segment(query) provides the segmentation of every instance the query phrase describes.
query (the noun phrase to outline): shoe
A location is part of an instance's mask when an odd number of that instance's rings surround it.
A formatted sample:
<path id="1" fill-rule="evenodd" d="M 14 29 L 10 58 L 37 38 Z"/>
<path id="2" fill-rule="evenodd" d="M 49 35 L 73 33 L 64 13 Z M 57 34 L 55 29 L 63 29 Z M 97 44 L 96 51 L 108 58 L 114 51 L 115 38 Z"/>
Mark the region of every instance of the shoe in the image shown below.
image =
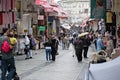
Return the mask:
<path id="1" fill-rule="evenodd" d="M 32 57 L 29 58 L 32 59 Z"/>
<path id="2" fill-rule="evenodd" d="M 82 62 L 82 60 L 80 61 L 78 61 L 78 63 Z"/>
<path id="3" fill-rule="evenodd" d="M 89 57 L 83 57 L 87 59 Z"/>
<path id="4" fill-rule="evenodd" d="M 74 57 L 74 55 L 71 56 Z"/>
<path id="5" fill-rule="evenodd" d="M 50 62 L 52 61 L 47 61 Z"/>
<path id="6" fill-rule="evenodd" d="M 51 60 L 54 61 L 56 60 Z"/>
<path id="7" fill-rule="evenodd" d="M 26 60 L 30 58 L 25 58 L 25 60 Z"/>

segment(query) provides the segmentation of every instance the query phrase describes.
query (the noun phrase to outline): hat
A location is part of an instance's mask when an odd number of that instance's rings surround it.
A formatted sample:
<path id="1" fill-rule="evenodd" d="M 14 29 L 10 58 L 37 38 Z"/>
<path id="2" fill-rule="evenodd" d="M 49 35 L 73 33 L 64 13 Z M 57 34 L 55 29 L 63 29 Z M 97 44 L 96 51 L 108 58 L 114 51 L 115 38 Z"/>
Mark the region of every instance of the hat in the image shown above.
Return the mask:
<path id="1" fill-rule="evenodd" d="M 86 32 L 79 34 L 78 37 L 82 37 L 89 34 L 88 32 Z"/>

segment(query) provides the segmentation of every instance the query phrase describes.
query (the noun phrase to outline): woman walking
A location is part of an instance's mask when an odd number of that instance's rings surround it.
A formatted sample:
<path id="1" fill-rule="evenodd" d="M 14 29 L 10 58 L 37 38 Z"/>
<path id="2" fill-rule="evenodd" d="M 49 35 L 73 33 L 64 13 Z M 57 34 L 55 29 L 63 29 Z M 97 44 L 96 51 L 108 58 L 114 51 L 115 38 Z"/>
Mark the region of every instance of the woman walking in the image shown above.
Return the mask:
<path id="1" fill-rule="evenodd" d="M 52 45 L 51 44 L 51 40 L 50 42 L 49 38 L 47 38 L 44 44 L 46 53 L 46 61 L 50 62 L 48 61 L 50 61 L 51 51 L 52 51 L 51 47 Z"/>

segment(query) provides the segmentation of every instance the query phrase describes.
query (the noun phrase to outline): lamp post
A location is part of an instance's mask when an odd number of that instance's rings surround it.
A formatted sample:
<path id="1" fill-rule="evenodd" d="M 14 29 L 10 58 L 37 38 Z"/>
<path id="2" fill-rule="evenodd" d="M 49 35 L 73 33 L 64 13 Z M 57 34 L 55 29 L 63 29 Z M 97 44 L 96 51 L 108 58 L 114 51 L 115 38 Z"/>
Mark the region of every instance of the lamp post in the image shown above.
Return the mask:
<path id="1" fill-rule="evenodd" d="M 20 23 L 19 27 L 23 26 L 21 25 L 22 21 L 23 10 L 22 5 L 23 7 L 22 3 L 23 5 L 23 1 L 21 0 L 20 5 L 20 21 L 19 19 Z M 21 52 L 20 47 L 20 36 L 18 28 L 18 27 L 17 25 L 17 30 L 18 40 L 17 38 L 18 42 L 18 54 L 20 54 L 20 50 Z M 17 21 L 17 23 L 18 23 L 18 22 Z"/>

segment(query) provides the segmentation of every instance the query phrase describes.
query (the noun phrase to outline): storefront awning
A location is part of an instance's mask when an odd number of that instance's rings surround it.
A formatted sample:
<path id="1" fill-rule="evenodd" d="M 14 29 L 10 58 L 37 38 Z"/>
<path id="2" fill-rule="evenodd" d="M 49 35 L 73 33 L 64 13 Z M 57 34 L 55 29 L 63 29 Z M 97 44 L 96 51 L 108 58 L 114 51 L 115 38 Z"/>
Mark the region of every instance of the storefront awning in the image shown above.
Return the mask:
<path id="1" fill-rule="evenodd" d="M 45 8 L 45 12 L 52 12 L 53 10 L 53 8 L 48 4 L 47 0 L 35 0 L 35 4 L 38 5 L 39 5 Z"/>
<path id="2" fill-rule="evenodd" d="M 65 12 L 58 6 L 51 6 L 53 7 L 53 11 L 57 11 L 56 12 L 61 14 Z"/>
<path id="3" fill-rule="evenodd" d="M 60 8 L 59 6 L 51 5 L 53 9 L 53 11 L 57 12 L 59 14 L 57 16 L 61 18 L 67 18 L 67 13 Z"/>
<path id="4" fill-rule="evenodd" d="M 66 14 L 61 14 L 63 15 L 59 16 L 59 18 L 63 19 L 68 18 L 68 15 Z"/>

